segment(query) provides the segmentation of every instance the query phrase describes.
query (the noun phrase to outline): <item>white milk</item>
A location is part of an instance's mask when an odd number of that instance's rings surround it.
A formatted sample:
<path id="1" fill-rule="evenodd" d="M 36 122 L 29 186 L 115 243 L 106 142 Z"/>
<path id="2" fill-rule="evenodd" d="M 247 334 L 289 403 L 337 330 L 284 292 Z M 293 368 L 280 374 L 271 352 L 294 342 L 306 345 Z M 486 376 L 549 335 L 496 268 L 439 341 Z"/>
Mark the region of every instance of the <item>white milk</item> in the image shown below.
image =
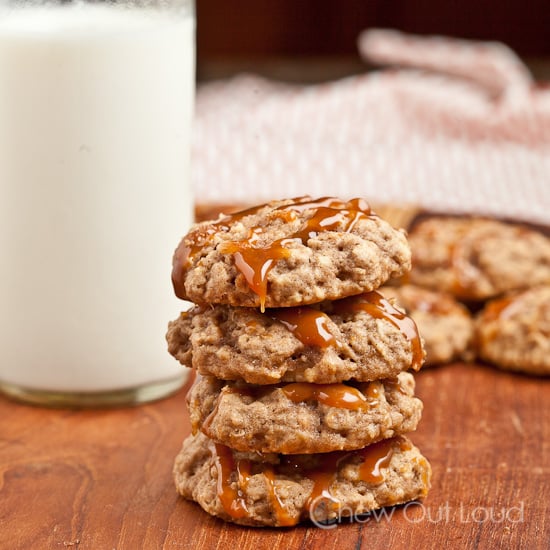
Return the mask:
<path id="1" fill-rule="evenodd" d="M 164 336 L 168 320 L 175 318 L 184 305 L 174 297 L 170 280 L 172 252 L 191 222 L 192 200 L 189 191 L 189 136 L 194 88 L 194 15 L 180 12 L 81 4 L 70 6 L 44 6 L 7 11 L 0 9 L 0 382 L 31 389 L 79 392 L 118 390 L 182 376 L 185 369 L 167 354 Z"/>

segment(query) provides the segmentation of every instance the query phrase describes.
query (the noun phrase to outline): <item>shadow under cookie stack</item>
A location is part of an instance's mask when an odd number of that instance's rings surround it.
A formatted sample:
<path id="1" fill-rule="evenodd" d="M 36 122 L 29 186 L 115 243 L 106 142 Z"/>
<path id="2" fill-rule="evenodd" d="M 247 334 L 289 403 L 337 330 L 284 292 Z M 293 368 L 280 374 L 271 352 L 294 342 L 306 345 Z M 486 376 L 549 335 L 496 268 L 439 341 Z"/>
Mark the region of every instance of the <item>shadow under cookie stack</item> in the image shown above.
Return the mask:
<path id="1" fill-rule="evenodd" d="M 415 430 L 421 416 L 422 402 L 414 396 L 414 378 L 407 370 L 418 370 L 424 359 L 424 350 L 414 322 L 375 291 L 390 278 L 399 277 L 410 269 L 410 252 L 405 235 L 371 212 L 365 201 L 305 198 L 277 201 L 195 225 L 176 250 L 172 277 L 176 295 L 197 305 L 169 324 L 167 337 L 170 354 L 200 373 L 187 398 L 193 432 L 184 442 L 174 466 L 175 485 L 182 496 L 195 501 L 207 512 L 228 521 L 254 526 L 289 526 L 308 519 L 319 525 L 424 497 L 430 488 L 430 465 L 404 434 Z"/>

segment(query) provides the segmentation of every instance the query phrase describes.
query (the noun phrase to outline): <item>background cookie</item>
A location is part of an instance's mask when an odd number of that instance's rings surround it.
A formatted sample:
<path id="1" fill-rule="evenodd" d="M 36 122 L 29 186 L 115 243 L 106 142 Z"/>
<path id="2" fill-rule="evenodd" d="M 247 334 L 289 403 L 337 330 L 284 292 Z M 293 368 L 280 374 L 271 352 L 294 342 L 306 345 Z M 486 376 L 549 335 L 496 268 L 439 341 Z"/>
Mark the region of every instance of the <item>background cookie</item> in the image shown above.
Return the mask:
<path id="1" fill-rule="evenodd" d="M 316 308 L 285 308 L 281 310 L 268 310 L 263 314 L 257 309 L 226 306 L 199 307 L 183 313 L 178 319 L 170 323 L 167 335 L 168 349 L 182 364 L 194 367 L 201 373 L 227 380 L 242 379 L 251 384 L 272 384 L 280 381 L 295 382 L 333 383 L 353 379 L 363 381 L 395 377 L 401 371 L 420 368 L 424 358 L 424 350 L 414 322 L 375 291 L 335 302 L 321 304 Z"/>
<path id="2" fill-rule="evenodd" d="M 215 221 L 199 223 L 183 238 L 174 255 L 172 278 L 177 297 L 198 303 L 223 304 L 250 307 L 285 307 L 314 303 L 373 290 L 392 277 L 398 277 L 410 269 L 410 251 L 404 233 L 394 229 L 387 223 L 372 213 L 364 201 L 357 199 L 346 202 L 331 198 L 312 200 L 309 196 L 294 200 L 276 201 L 235 214 L 224 216 Z"/>
<path id="3" fill-rule="evenodd" d="M 500 295 L 506 292 L 540 284 L 550 284 L 550 239 L 539 233 L 523 226 L 507 224 L 492 220 L 460 218 L 432 217 L 416 225 L 411 232 L 409 241 L 413 254 L 413 265 L 408 281 L 418 285 L 447 292 L 466 300 L 483 300 Z"/>
<path id="4" fill-rule="evenodd" d="M 377 441 L 415 430 L 421 416 L 422 402 L 414 396 L 414 379 L 410 373 L 401 373 L 397 379 L 375 381 L 352 386 L 341 384 L 322 385 L 305 383 L 293 383 L 280 386 L 255 386 L 238 383 L 227 383 L 211 377 L 199 379 L 189 393 L 188 402 L 191 422 L 195 432 L 199 429 L 212 439 L 240 451 L 289 454 L 296 453 L 321 453 L 338 450 L 358 449 Z"/>
<path id="5" fill-rule="evenodd" d="M 476 337 L 479 357 L 504 369 L 520 371 L 533 374 L 550 375 L 550 285 L 528 290 L 517 295 L 489 302 L 476 320 Z"/>
<path id="6" fill-rule="evenodd" d="M 386 506 L 398 504 L 424 497 L 429 490 L 431 473 L 430 465 L 408 439 L 402 436 L 377 443 L 363 450 L 332 453 L 318 455 L 268 456 L 270 462 L 258 462 L 258 455 L 237 453 L 222 445 L 216 445 L 200 433 L 187 439 L 175 461 L 174 474 L 177 489 L 182 496 L 195 501 L 208 513 L 239 524 L 261 526 L 289 526 L 307 519 L 323 521 L 338 517 L 339 512 L 346 515 L 363 513 Z"/>
<path id="7" fill-rule="evenodd" d="M 429 365 L 445 363 L 458 359 L 468 359 L 472 357 L 473 333 L 473 322 L 469 310 L 450 295 L 445 293 L 434 291 L 413 285 L 405 285 L 401 287 L 385 287 L 379 290 L 386 298 L 395 299 L 397 305 L 401 306 L 416 322 L 426 350 L 426 356 L 425 365 Z"/>

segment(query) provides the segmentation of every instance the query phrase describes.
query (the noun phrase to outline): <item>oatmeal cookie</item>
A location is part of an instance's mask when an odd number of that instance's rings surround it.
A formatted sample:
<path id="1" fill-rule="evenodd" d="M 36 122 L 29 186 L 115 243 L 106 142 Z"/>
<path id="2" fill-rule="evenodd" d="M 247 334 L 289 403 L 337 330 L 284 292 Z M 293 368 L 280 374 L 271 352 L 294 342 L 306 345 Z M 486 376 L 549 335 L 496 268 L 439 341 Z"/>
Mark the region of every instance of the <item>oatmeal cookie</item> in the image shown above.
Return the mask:
<path id="1" fill-rule="evenodd" d="M 243 380 L 252 384 L 271 384 L 282 382 L 336 383 L 351 379 L 366 381 L 382 378 L 393 378 L 401 371 L 420 368 L 425 353 L 414 322 L 401 311 L 395 308 L 376 291 L 332 302 L 298 308 L 267 309 L 263 315 L 258 309 L 227 306 L 195 307 L 170 323 L 167 335 L 168 349 L 183 365 L 196 368 L 199 373 L 227 380 Z"/>
<path id="2" fill-rule="evenodd" d="M 200 378 L 189 393 L 188 402 L 190 417 L 194 432 L 201 430 L 210 438 L 236 450 L 253 452 L 292 454 L 322 453 L 331 451 L 358 449 L 377 441 L 415 430 L 421 416 L 422 402 L 414 396 L 414 377 L 408 373 L 401 373 L 397 379 L 354 384 L 327 384 L 293 383 L 281 385 L 257 386 L 234 382 L 227 383 L 211 377 Z"/>
<path id="3" fill-rule="evenodd" d="M 297 199 L 276 201 L 230 215 L 222 216 L 217 220 L 196 224 L 182 240 L 174 254 L 172 278 L 176 296 L 195 303 L 224 304 L 245 307 L 287 307 L 321 302 L 373 290 L 392 277 L 398 277 L 410 269 L 410 251 L 404 232 L 396 229 L 373 213 L 365 202 L 358 198 L 345 202 L 332 198 L 314 199 L 304 197 Z"/>
<path id="4" fill-rule="evenodd" d="M 413 267 L 409 275 L 409 282 L 437 290 L 448 292 L 461 299 L 474 301 L 485 300 L 510 291 L 541 284 L 550 284 L 550 240 L 542 234 L 521 225 L 514 225 L 486 219 L 431 217 L 420 223 L 412 229 L 409 240 L 413 255 Z"/>
<path id="5" fill-rule="evenodd" d="M 490 302 L 485 307 L 476 320 L 476 337 L 479 357 L 503 369 L 518 371 L 539 375 L 550 375 L 550 286 L 540 286 L 518 294 Z"/>
<path id="6" fill-rule="evenodd" d="M 473 334 L 473 321 L 469 311 L 464 305 L 458 302 L 450 295 L 445 293 L 434 291 L 413 285 L 405 285 L 400 287 L 385 287 L 378 290 L 387 298 L 395 300 L 395 304 L 403 308 L 416 322 L 426 350 L 426 356 L 425 365 L 430 365 L 446 363 L 460 359 L 468 359 L 472 358 Z"/>
<path id="7" fill-rule="evenodd" d="M 427 496 L 430 485 L 431 470 L 428 462 L 406 437 L 401 436 L 379 442 L 360 450 L 308 455 L 262 455 L 236 452 L 225 446 L 213 442 L 201 433 L 186 439 L 174 465 L 174 476 L 177 490 L 183 497 L 196 501 L 208 514 L 241 524 L 255 526 L 290 526 L 308 518 L 317 524 L 329 520 L 337 521 L 344 516 L 355 516 L 384 507 L 403 503 Z"/>

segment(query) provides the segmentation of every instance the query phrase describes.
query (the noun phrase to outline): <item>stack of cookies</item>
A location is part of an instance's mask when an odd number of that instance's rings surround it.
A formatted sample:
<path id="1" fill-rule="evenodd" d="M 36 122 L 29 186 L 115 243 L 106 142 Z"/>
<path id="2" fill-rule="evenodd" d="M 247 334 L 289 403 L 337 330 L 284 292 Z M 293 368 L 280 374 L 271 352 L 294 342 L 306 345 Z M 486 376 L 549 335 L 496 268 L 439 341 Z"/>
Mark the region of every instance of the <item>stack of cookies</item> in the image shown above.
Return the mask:
<path id="1" fill-rule="evenodd" d="M 431 475 L 429 463 L 403 434 L 415 430 L 421 415 L 422 402 L 414 396 L 414 378 L 406 371 L 419 369 L 424 359 L 424 350 L 414 322 L 375 291 L 390 278 L 399 277 L 410 269 L 410 251 L 405 235 L 371 212 L 365 201 L 303 198 L 278 201 L 195 225 L 176 250 L 172 277 L 177 296 L 196 305 L 170 324 L 167 337 L 170 352 L 183 364 L 200 373 L 187 398 L 193 432 L 185 441 L 173 468 L 179 494 L 198 503 L 210 514 L 244 525 L 287 526 L 309 519 L 316 523 L 336 520 L 426 496 Z"/>

